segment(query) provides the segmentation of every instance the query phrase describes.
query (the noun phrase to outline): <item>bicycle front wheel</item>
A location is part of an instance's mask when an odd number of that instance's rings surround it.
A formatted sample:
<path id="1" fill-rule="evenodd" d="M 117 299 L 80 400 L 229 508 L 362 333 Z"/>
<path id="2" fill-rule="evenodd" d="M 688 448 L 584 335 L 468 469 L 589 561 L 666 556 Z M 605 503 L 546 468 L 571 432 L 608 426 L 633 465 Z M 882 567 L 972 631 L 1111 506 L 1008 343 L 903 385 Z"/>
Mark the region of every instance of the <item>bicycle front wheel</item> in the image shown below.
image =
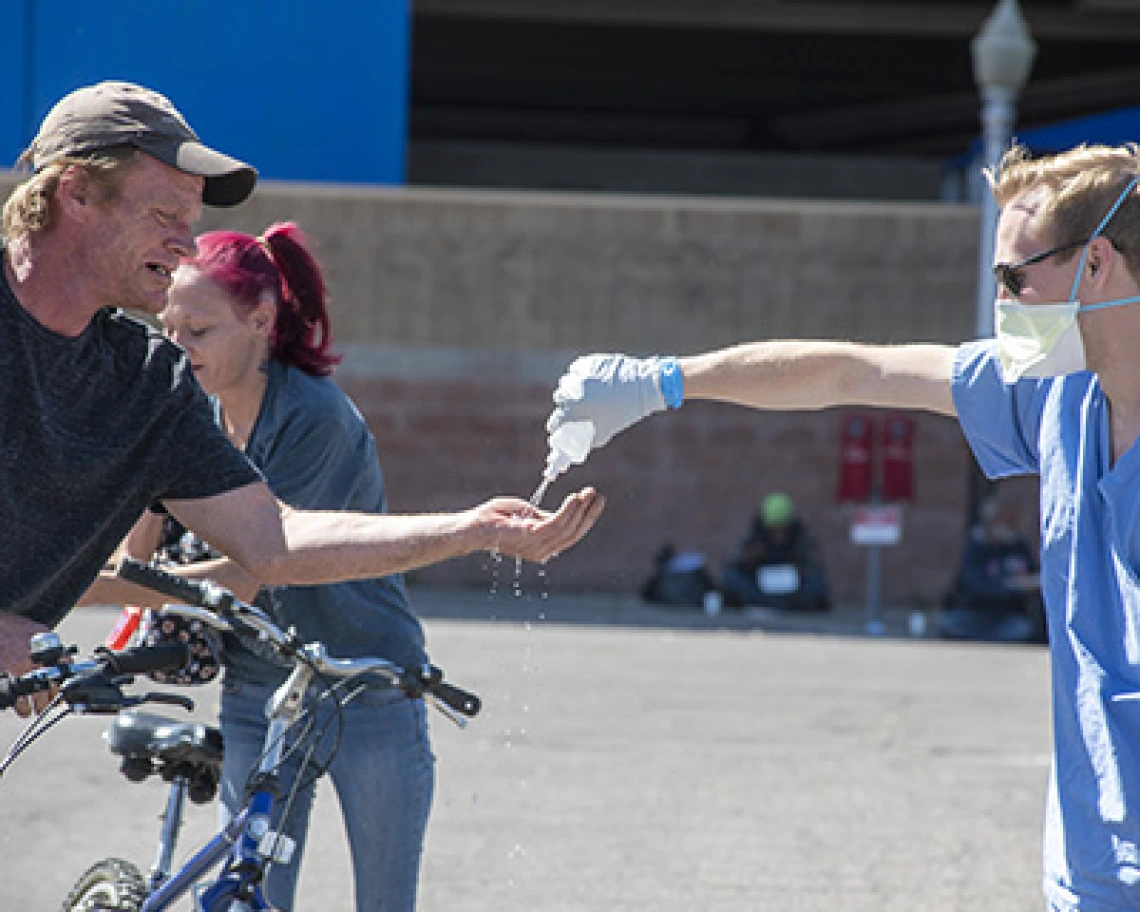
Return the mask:
<path id="1" fill-rule="evenodd" d="M 114 857 L 97 862 L 78 879 L 61 908 L 61 912 L 139 912 L 146 898 L 147 890 L 144 878 L 136 866 L 130 862 Z"/>

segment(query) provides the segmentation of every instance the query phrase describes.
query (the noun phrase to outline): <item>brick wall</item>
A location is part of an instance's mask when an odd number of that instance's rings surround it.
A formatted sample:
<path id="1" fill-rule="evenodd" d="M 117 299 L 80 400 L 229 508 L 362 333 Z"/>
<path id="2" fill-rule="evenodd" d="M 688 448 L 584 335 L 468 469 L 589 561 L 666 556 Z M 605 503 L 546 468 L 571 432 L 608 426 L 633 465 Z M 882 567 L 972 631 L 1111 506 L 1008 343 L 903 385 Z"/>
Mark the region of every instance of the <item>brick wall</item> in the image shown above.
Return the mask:
<path id="1" fill-rule="evenodd" d="M 347 356 L 337 376 L 375 428 L 394 510 L 458 509 L 494 493 L 531 494 L 546 453 L 542 427 L 554 381 L 573 354 L 598 350 L 687 353 L 760 337 L 832 337 L 876 341 L 961 341 L 973 335 L 978 210 L 960 206 L 458 191 L 266 184 L 237 211 L 208 211 L 202 226 L 260 231 L 272 220 L 294 218 L 308 232 L 325 267 L 334 299 L 335 340 Z M 789 490 L 821 538 L 838 598 L 855 603 L 863 599 L 865 553 L 847 542 L 847 517 L 833 504 L 839 413 L 763 414 L 711 403 L 694 403 L 632 429 L 558 483 L 551 498 L 579 484 L 594 484 L 609 496 L 608 512 L 586 541 L 551 565 L 542 584 L 554 588 L 630 591 L 637 587 L 662 541 L 705 551 L 717 565 L 728 555 L 764 492 Z M 961 541 L 971 461 L 954 421 L 918 415 L 916 502 L 907 514 L 904 544 L 884 553 L 884 598 L 889 603 L 934 601 L 945 588 Z M 454 561 L 419 572 L 424 581 L 490 586 L 494 569 L 481 557 Z M 1023 487 L 1027 529 L 1034 524 L 1031 487 Z"/>
<path id="2" fill-rule="evenodd" d="M 789 491 L 820 538 L 838 598 L 855 603 L 864 598 L 866 551 L 848 542 L 848 515 L 834 504 L 840 411 L 762 414 L 715 403 L 691 403 L 679 412 L 661 415 L 628 431 L 563 478 L 548 492 L 548 506 L 579 485 L 592 484 L 608 496 L 607 512 L 587 539 L 547 568 L 546 585 L 577 590 L 635 591 L 650 567 L 653 554 L 664 541 L 706 552 L 717 565 L 731 554 L 763 494 L 776 488 Z M 351 383 L 353 394 L 375 427 L 394 510 L 451 509 L 493 491 L 531 495 L 546 453 L 540 425 L 549 409 L 549 385 L 464 381 L 408 381 L 375 379 Z M 884 596 L 889 602 L 928 603 L 946 587 L 960 540 L 970 460 L 956 423 L 948 419 L 917 414 L 916 485 L 919 499 L 905 516 L 904 545 L 883 551 Z M 492 568 L 485 558 L 470 558 L 419 572 L 419 580 L 490 586 Z M 524 585 L 535 584 L 534 570 L 527 570 Z"/>

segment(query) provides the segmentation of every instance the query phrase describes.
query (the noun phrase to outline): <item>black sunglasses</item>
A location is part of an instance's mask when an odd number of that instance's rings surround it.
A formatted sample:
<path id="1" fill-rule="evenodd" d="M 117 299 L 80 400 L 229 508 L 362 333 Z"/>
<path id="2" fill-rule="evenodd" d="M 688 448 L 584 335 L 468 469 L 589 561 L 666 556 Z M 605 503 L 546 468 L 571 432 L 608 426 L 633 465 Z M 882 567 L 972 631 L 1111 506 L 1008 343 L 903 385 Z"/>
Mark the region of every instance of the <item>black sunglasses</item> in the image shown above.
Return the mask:
<path id="1" fill-rule="evenodd" d="M 1024 288 L 1025 278 L 1023 270 L 1027 267 L 1043 261 L 1057 254 L 1083 246 L 1090 241 L 1086 239 L 1060 245 L 1032 255 L 1014 264 L 994 264 L 993 271 L 996 280 L 1013 297 L 1019 297 Z"/>

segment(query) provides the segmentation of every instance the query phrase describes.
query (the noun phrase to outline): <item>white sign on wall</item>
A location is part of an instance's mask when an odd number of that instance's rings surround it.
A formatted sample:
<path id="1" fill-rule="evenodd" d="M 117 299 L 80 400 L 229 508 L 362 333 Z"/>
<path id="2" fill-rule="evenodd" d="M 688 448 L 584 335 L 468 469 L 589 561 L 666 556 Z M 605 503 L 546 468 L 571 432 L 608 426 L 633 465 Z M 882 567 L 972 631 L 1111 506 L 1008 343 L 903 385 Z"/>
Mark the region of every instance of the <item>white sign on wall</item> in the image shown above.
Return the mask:
<path id="1" fill-rule="evenodd" d="M 855 508 L 851 515 L 850 539 L 854 544 L 866 546 L 891 546 L 899 544 L 901 540 L 903 507 L 897 505 L 878 505 Z"/>

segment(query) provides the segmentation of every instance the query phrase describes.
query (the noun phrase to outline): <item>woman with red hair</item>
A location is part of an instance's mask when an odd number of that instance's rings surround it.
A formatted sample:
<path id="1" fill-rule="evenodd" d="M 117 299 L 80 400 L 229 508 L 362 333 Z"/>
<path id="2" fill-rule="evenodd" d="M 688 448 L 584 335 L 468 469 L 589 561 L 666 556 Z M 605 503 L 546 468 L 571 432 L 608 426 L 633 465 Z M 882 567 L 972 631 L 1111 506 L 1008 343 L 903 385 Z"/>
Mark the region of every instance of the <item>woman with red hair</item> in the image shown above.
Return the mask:
<path id="1" fill-rule="evenodd" d="M 274 494 L 287 505 L 306 509 L 382 512 L 386 509 L 384 484 L 373 438 L 355 405 L 328 377 L 339 358 L 329 352 L 331 339 L 327 294 L 321 271 L 296 224 L 273 224 L 261 237 L 231 231 L 211 232 L 198 238 L 198 254 L 180 264 L 160 319 L 168 336 L 185 349 L 197 380 L 213 399 L 218 423 L 265 477 Z M 409 912 L 415 908 L 419 864 L 434 784 L 434 763 L 422 701 L 407 699 L 394 690 L 370 688 L 346 704 L 339 742 L 328 769 L 340 803 L 352 854 L 358 912 Z M 320 640 L 337 657 L 379 655 L 405 666 L 427 662 L 422 628 L 411 607 L 401 576 L 391 576 L 329 585 L 262 589 L 254 601 L 283 628 L 294 627 L 303 641 Z M 220 722 L 226 744 L 220 810 L 226 818 L 241 808 L 246 781 L 265 745 L 264 703 L 288 673 L 269 653 L 231 637 L 226 643 Z M 267 880 L 267 898 L 276 908 L 293 909 L 298 866 L 314 795 L 313 776 L 294 765 L 286 768 L 280 787 L 286 796 L 299 779 L 302 784 L 285 821 L 273 825 L 296 841 L 298 853 L 290 865 L 274 865 Z M 233 562 L 220 560 L 208 574 L 243 595 L 253 591 L 252 583 Z"/>

